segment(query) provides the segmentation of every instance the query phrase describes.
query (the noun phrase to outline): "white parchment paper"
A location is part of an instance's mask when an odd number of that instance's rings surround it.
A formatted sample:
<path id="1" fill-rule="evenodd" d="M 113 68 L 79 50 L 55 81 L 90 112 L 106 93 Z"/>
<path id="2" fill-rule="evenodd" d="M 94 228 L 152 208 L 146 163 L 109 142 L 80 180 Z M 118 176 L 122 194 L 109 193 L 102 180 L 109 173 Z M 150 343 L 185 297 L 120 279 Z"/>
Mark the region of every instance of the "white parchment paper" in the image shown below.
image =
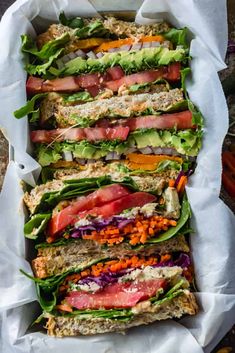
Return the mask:
<path id="1" fill-rule="evenodd" d="M 233 214 L 218 198 L 221 184 L 221 146 L 228 127 L 228 114 L 226 104 L 217 71 L 225 67 L 224 60 L 227 39 L 226 0 L 137 0 L 121 0 L 117 1 L 99 0 L 35 0 L 17 0 L 3 17 L 0 27 L 0 41 L 1 45 L 0 60 L 0 124 L 14 149 L 14 161 L 9 164 L 2 193 L 0 197 L 0 233 L 0 276 L 1 344 L 3 353 L 53 353 L 75 352 L 98 353 L 195 353 L 210 352 L 235 321 L 235 254 L 235 220 Z M 33 283 L 19 273 L 19 267 L 30 273 L 30 265 L 25 259 L 25 248 L 23 232 L 24 216 L 20 178 L 33 185 L 41 168 L 30 155 L 27 120 L 16 120 L 11 113 L 24 104 L 26 99 L 25 88 L 26 75 L 23 69 L 23 57 L 20 51 L 20 34 L 27 33 L 36 34 L 31 22 L 41 31 L 57 18 L 62 9 L 68 14 L 86 16 L 99 15 L 97 11 L 122 11 L 137 10 L 136 21 L 140 23 L 150 23 L 160 19 L 170 20 L 173 25 L 180 27 L 187 26 L 193 35 L 191 50 L 193 75 L 187 86 L 192 100 L 198 105 L 205 118 L 205 133 L 203 147 L 198 158 L 198 166 L 195 173 L 191 178 L 187 191 L 193 214 L 192 225 L 196 232 L 191 237 L 191 242 L 198 288 L 197 298 L 200 306 L 200 313 L 194 317 L 186 317 L 177 322 L 171 320 L 154 324 L 149 326 L 131 329 L 126 336 L 112 334 L 90 337 L 57 339 L 49 337 L 41 332 L 34 332 L 27 329 L 35 317 L 35 305 L 36 295 Z"/>

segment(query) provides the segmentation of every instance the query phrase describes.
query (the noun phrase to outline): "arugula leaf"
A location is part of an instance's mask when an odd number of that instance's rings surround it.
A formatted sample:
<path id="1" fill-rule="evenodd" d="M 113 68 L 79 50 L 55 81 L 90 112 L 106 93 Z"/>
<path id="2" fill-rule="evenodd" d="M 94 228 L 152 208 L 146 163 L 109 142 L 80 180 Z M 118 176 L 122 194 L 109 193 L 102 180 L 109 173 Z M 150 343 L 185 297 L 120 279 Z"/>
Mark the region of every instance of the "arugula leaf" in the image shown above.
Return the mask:
<path id="1" fill-rule="evenodd" d="M 24 233 L 26 238 L 32 239 L 36 239 L 40 233 L 44 230 L 47 224 L 51 217 L 51 213 L 47 213 L 43 214 L 37 214 L 33 216 L 32 217 L 24 226 Z"/>
<path id="2" fill-rule="evenodd" d="M 26 105 L 22 107 L 14 112 L 14 116 L 18 119 L 22 118 L 27 115 L 33 113 L 38 112 L 38 109 L 35 109 L 35 104 L 40 100 L 49 94 L 47 93 L 39 93 L 41 94 L 37 94 L 30 99 L 32 100 L 27 101 Z"/>
<path id="3" fill-rule="evenodd" d="M 183 198 L 181 211 L 181 215 L 179 220 L 178 221 L 176 226 L 171 228 L 156 238 L 152 238 L 147 241 L 149 243 L 156 243 L 165 241 L 169 239 L 178 234 L 181 229 L 186 223 L 191 215 L 191 212 L 189 202 L 188 202 L 186 194 L 185 194 Z"/>
<path id="4" fill-rule="evenodd" d="M 64 25 L 74 29 L 78 28 L 82 28 L 84 26 L 84 22 L 82 18 L 78 17 L 76 17 L 69 19 L 66 16 L 64 12 L 61 12 L 59 16 L 59 19 L 60 23 Z"/>

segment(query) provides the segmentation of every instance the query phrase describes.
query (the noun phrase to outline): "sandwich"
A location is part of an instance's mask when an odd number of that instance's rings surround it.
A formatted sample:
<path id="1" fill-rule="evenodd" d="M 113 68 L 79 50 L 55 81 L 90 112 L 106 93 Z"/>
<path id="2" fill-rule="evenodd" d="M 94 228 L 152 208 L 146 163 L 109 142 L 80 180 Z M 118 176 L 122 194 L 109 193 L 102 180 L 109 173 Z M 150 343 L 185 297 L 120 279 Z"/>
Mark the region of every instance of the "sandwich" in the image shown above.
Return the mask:
<path id="1" fill-rule="evenodd" d="M 95 334 L 110 332 L 123 332 L 128 328 L 161 320 L 196 314 L 198 310 L 196 300 L 192 292 L 194 276 L 187 236 L 191 231 L 189 222 L 191 213 L 185 190 L 188 178 L 194 169 L 202 140 L 203 117 L 191 101 L 186 91 L 185 80 L 190 71 L 188 66 L 189 50 L 186 38 L 187 30 L 171 28 L 166 22 L 145 26 L 108 17 L 97 19 L 67 18 L 62 12 L 59 24 L 53 24 L 34 40 L 26 35 L 22 35 L 22 51 L 28 56 L 26 89 L 29 98 L 27 104 L 15 112 L 15 118 L 29 117 L 30 135 L 35 158 L 43 168 L 38 185 L 33 188 L 28 187 L 24 195 L 24 202 L 29 214 L 24 227 L 25 236 L 34 244 L 37 254 L 32 261 L 33 276 L 26 274 L 36 285 L 39 302 L 43 312 L 37 321 L 46 320 L 47 334 L 58 337 Z"/>
<path id="2" fill-rule="evenodd" d="M 102 333 L 116 331 L 121 332 L 131 327 L 173 317 L 177 318 L 185 314 L 194 315 L 197 311 L 197 305 L 190 288 L 193 282 L 193 268 L 189 253 L 189 246 L 185 236 L 190 230 L 189 226 L 190 210 L 186 195 L 179 197 L 176 187 L 163 184 L 154 192 L 151 183 L 147 187 L 152 192 L 138 191 L 130 178 L 116 184 L 106 176 L 102 178 L 74 179 L 74 174 L 64 179 L 55 179 L 36 187 L 25 194 L 24 201 L 32 215 L 25 227 L 26 236 L 36 240 L 37 257 L 31 262 L 35 277 L 30 277 L 36 284 L 39 302 L 43 310 L 40 320 L 46 318 L 48 334 L 59 337 Z M 42 209 L 45 213 L 39 213 Z"/>
<path id="3" fill-rule="evenodd" d="M 202 129 L 203 120 L 200 113 L 189 99 L 185 89 L 185 78 L 190 70 L 187 63 L 188 55 L 188 47 L 186 41 L 186 30 L 169 29 L 163 24 L 144 27 L 121 21 L 113 33 L 111 24 L 118 20 L 111 19 L 85 21 L 80 29 L 67 26 L 72 24 L 62 16 L 63 24 L 51 26 L 48 31 L 37 38 L 38 47 L 27 35 L 22 37 L 22 51 L 28 54 L 33 63 L 26 65 L 26 70 L 29 74 L 26 87 L 30 99 L 27 105 L 15 112 L 17 119 L 31 113 L 32 130 L 29 136 L 35 147 L 35 157 L 43 167 L 65 160 L 69 162 L 83 160 L 88 161 L 125 159 L 130 152 L 145 154 L 162 154 L 182 156 L 187 159 L 196 157 L 201 147 Z M 124 32 L 119 28 L 127 28 L 130 24 L 132 30 Z M 84 54 L 75 54 L 74 50 L 80 51 L 85 50 Z M 86 26 L 95 28 L 95 32 L 91 30 L 85 30 Z M 77 39 L 73 36 L 81 37 L 81 30 L 83 39 Z M 84 40 L 92 51 L 88 47 L 84 48 Z M 78 19 L 74 23 L 80 26 Z M 98 34 L 99 42 L 94 36 Z M 44 63 L 36 65 L 40 60 Z M 115 35 L 116 39 L 110 38 Z M 79 43 L 82 47 L 78 49 Z M 64 52 L 69 53 L 63 56 Z"/>

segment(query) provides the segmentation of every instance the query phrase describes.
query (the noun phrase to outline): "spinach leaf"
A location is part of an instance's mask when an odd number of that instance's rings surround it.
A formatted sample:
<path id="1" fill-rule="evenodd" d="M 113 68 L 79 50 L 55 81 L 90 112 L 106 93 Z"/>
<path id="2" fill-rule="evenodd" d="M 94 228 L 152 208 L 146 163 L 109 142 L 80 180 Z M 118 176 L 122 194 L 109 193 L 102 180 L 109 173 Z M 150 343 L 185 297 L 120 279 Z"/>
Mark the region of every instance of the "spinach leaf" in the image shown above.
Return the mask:
<path id="1" fill-rule="evenodd" d="M 84 22 L 82 18 L 78 17 L 76 17 L 68 19 L 65 14 L 64 12 L 61 12 L 59 16 L 59 19 L 60 23 L 64 25 L 74 29 L 78 28 L 82 28 L 84 26 Z"/>
<path id="2" fill-rule="evenodd" d="M 93 36 L 94 37 L 109 37 L 110 33 L 104 26 L 101 20 L 100 21 L 99 19 L 94 22 L 90 22 L 87 26 L 84 26 L 77 30 L 76 32 L 76 36 L 82 39 L 88 38 Z"/>
<path id="3" fill-rule="evenodd" d="M 31 219 L 24 225 L 24 234 L 26 238 L 32 239 L 36 239 L 40 233 L 42 233 L 45 228 L 51 217 L 51 213 L 46 213 L 42 214 L 39 214 L 33 215 Z"/>
<path id="4" fill-rule="evenodd" d="M 159 236 L 155 238 L 152 238 L 147 241 L 149 243 L 155 243 L 162 242 L 171 238 L 177 234 L 186 223 L 188 220 L 191 214 L 190 206 L 186 196 L 186 193 L 183 198 L 182 204 L 181 215 L 179 220 L 178 221 L 176 226 L 175 227 L 171 227 L 170 229 L 163 233 Z"/>

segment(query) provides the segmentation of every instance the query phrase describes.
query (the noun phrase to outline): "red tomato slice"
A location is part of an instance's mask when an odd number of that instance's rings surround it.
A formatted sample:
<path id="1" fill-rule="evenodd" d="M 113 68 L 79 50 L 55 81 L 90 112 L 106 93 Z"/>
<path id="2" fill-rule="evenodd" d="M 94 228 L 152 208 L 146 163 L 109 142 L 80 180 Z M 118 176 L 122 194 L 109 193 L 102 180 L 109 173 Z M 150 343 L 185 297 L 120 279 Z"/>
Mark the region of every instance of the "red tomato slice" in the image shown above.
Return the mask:
<path id="1" fill-rule="evenodd" d="M 38 130 L 30 132 L 31 141 L 34 143 L 49 143 L 55 141 L 55 140 L 59 142 L 64 141 L 77 141 L 86 140 L 92 142 L 106 140 L 114 140 L 118 139 L 123 141 L 127 139 L 129 131 L 128 127 L 117 126 L 112 128 L 79 128 L 65 129 L 43 130 Z"/>
<path id="2" fill-rule="evenodd" d="M 42 87 L 42 92 L 71 92 L 78 91 L 80 88 L 79 84 L 77 84 L 77 83 L 74 76 L 69 76 L 67 77 L 54 79 L 52 80 L 47 80 L 43 82 Z"/>
<path id="3" fill-rule="evenodd" d="M 165 70 L 167 69 L 161 68 L 157 70 L 152 70 L 140 72 L 135 74 L 125 76 L 118 80 L 108 81 L 110 82 L 105 82 L 104 85 L 106 88 L 110 89 L 114 92 L 118 91 L 118 90 L 122 85 L 126 85 L 128 87 L 135 84 L 140 84 L 145 83 L 152 82 L 164 76 L 164 72 L 168 70 Z"/>
<path id="4" fill-rule="evenodd" d="M 155 295 L 157 291 L 161 288 L 165 288 L 166 284 L 166 280 L 158 279 L 153 280 L 145 281 L 142 282 L 134 283 L 115 284 L 107 286 L 104 290 L 92 294 L 82 291 L 70 292 L 68 297 L 65 298 L 67 303 L 72 306 L 80 310 L 85 309 L 98 309 L 103 308 L 107 309 L 116 308 L 130 308 L 136 305 L 139 301 L 147 299 Z"/>
<path id="5" fill-rule="evenodd" d="M 117 80 L 123 77 L 125 74 L 123 70 L 120 66 L 117 66 L 107 69 L 107 72 L 110 76 L 112 81 L 113 80 Z"/>
<path id="6" fill-rule="evenodd" d="M 27 94 L 31 95 L 34 94 L 41 93 L 42 91 L 42 85 L 44 81 L 43 79 L 31 76 L 30 75 L 26 83 L 26 88 Z"/>
<path id="7" fill-rule="evenodd" d="M 101 188 L 92 193 L 87 196 L 80 197 L 77 201 L 73 202 L 69 206 L 65 208 L 51 219 L 48 226 L 48 235 L 52 236 L 65 228 L 76 220 L 78 213 L 87 210 L 89 210 L 95 207 L 103 205 L 114 200 L 116 200 L 130 193 L 126 188 L 120 185 L 116 184 L 112 184 L 112 185 Z"/>
<path id="8" fill-rule="evenodd" d="M 120 292 L 122 293 L 106 294 L 92 294 L 82 293 L 76 297 L 66 297 L 66 302 L 70 305 L 80 310 L 87 309 L 98 309 L 102 308 L 106 309 L 117 308 L 129 308 L 134 306 L 142 299 L 146 298 L 145 293 L 140 292 L 136 293 L 130 293 Z"/>
<path id="9" fill-rule="evenodd" d="M 124 119 L 119 119 L 115 126 L 119 126 L 120 125 L 124 126 L 129 127 L 130 131 L 133 131 L 137 129 L 148 129 L 152 128 L 159 129 L 170 129 L 174 128 L 181 129 L 187 129 L 195 127 L 192 123 L 192 113 L 189 111 L 185 111 L 181 112 L 168 114 L 163 114 L 158 116 L 152 115 L 134 118 Z M 114 126 L 110 120 L 106 119 L 101 119 L 103 120 L 98 121 L 96 125 L 98 128 L 102 127 L 106 128 Z"/>
<path id="10" fill-rule="evenodd" d="M 94 86 L 99 86 L 100 84 L 100 79 L 101 75 L 97 73 L 93 74 L 87 74 L 76 77 L 75 79 L 79 86 L 83 88 L 86 88 Z"/>
<path id="11" fill-rule="evenodd" d="M 90 211 L 85 211 L 80 213 L 80 217 L 84 217 L 89 214 L 89 215 L 100 216 L 107 218 L 117 214 L 119 214 L 124 210 L 130 208 L 137 207 L 141 207 L 148 203 L 154 202 L 156 199 L 156 197 L 148 193 L 144 192 L 137 192 L 132 194 L 131 194 L 118 199 L 117 200 L 104 205 L 99 207 L 99 206 L 89 210 Z"/>
<path id="12" fill-rule="evenodd" d="M 171 81 L 178 81 L 180 79 L 181 75 L 180 71 L 181 69 L 181 63 L 177 62 L 175 63 L 174 63 L 168 66 L 168 71 L 166 75 L 164 77 L 166 80 Z"/>
<path id="13" fill-rule="evenodd" d="M 119 87 L 125 84 L 128 87 L 132 85 L 152 82 L 160 78 L 163 78 L 170 81 L 176 81 L 180 80 L 180 73 L 181 63 L 174 63 L 168 66 L 162 67 L 156 70 L 150 70 L 124 76 L 123 70 L 118 66 L 109 69 L 103 74 L 87 74 L 79 76 L 71 76 L 44 81 L 43 79 L 31 76 L 28 78 L 26 86 L 28 94 L 34 94 L 42 92 L 49 92 L 53 91 L 62 92 L 70 92 L 79 91 L 81 88 L 86 89 L 90 92 L 92 96 L 96 96 L 99 92 L 101 87 L 105 87 L 110 89 L 114 92 L 118 91 Z"/>

